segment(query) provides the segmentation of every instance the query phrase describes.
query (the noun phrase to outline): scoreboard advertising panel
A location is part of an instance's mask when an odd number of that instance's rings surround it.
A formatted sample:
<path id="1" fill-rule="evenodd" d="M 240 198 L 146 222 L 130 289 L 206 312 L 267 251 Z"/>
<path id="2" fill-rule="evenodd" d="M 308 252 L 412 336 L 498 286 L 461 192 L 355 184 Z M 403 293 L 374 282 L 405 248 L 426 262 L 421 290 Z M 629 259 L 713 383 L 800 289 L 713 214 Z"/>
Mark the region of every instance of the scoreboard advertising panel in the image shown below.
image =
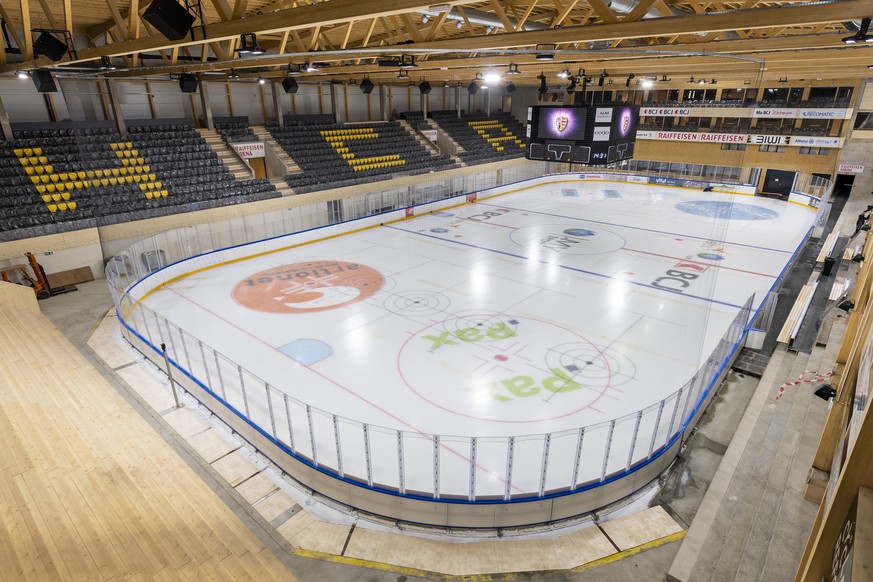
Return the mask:
<path id="1" fill-rule="evenodd" d="M 591 165 L 604 165 L 632 158 L 638 122 L 638 107 L 631 105 L 616 105 L 560 107 L 548 106 L 536 106 L 528 108 L 528 132 L 529 144 L 526 157 L 533 160 L 562 161 Z"/>

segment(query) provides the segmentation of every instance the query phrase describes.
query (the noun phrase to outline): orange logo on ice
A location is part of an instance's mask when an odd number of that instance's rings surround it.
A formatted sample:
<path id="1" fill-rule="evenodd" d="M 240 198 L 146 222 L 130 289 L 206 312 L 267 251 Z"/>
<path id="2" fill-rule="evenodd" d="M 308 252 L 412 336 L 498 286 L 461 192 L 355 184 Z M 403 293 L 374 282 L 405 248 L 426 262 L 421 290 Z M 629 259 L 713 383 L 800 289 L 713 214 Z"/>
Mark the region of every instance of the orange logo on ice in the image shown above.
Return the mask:
<path id="1" fill-rule="evenodd" d="M 342 261 L 312 261 L 281 266 L 264 270 L 238 282 L 232 290 L 233 299 L 245 307 L 262 312 L 289 314 L 319 312 L 347 306 L 361 301 L 377 293 L 384 284 L 384 276 L 369 266 Z"/>

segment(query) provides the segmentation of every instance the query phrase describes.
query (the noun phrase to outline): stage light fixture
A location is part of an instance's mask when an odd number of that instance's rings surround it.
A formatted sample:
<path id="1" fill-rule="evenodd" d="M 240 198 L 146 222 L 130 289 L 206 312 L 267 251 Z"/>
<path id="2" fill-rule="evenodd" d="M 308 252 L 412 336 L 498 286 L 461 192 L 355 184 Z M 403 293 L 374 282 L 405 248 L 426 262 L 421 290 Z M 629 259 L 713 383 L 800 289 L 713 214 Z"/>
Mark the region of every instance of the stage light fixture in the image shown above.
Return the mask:
<path id="1" fill-rule="evenodd" d="M 407 54 L 403 54 L 400 59 L 399 66 L 403 69 L 408 69 L 417 68 L 418 66 L 415 61 L 414 55 Z"/>
<path id="2" fill-rule="evenodd" d="M 495 85 L 499 83 L 501 79 L 500 75 L 496 73 L 486 73 L 483 79 L 487 84 L 491 85 Z"/>
<path id="3" fill-rule="evenodd" d="M 570 78 L 570 84 L 567 86 L 566 91 L 569 95 L 570 94 L 574 93 L 576 89 L 577 81 L 575 76 L 574 76 Z"/>
<path id="4" fill-rule="evenodd" d="M 569 78 L 570 74 L 569 70 L 568 69 L 564 69 L 557 74 L 557 76 L 564 79 Z"/>
<path id="5" fill-rule="evenodd" d="M 545 95 L 548 91 L 548 87 L 546 81 L 546 77 L 542 71 L 537 77 L 540 81 L 540 85 L 537 92 L 541 95 Z"/>
<path id="6" fill-rule="evenodd" d="M 257 55 L 264 54 L 265 50 L 260 47 L 257 42 L 257 36 L 253 33 L 244 33 L 240 35 L 240 47 L 235 51 L 240 55 L 246 54 Z"/>
<path id="7" fill-rule="evenodd" d="M 510 63 L 507 70 L 506 75 L 516 75 L 521 74 L 519 70 L 518 69 L 518 65 L 516 64 Z"/>
<path id="8" fill-rule="evenodd" d="M 423 14 L 421 17 L 421 22 L 422 24 L 426 24 L 429 22 L 430 18 L 431 17 L 427 14 Z"/>
<path id="9" fill-rule="evenodd" d="M 632 73 L 628 75 L 625 86 L 628 87 L 630 86 L 631 80 L 635 78 L 635 75 Z"/>
<path id="10" fill-rule="evenodd" d="M 872 20 L 868 17 L 864 17 L 861 22 L 861 25 L 856 33 L 851 36 L 842 38 L 842 42 L 846 44 L 867 43 L 873 42 L 873 38 L 867 34 Z"/>
<path id="11" fill-rule="evenodd" d="M 18 79 L 22 79 L 22 80 L 30 78 L 30 75 L 25 71 L 17 71 L 16 75 Z"/>
<path id="12" fill-rule="evenodd" d="M 654 81 L 651 79 L 642 79 L 641 86 L 644 88 L 650 88 L 654 86 Z"/>

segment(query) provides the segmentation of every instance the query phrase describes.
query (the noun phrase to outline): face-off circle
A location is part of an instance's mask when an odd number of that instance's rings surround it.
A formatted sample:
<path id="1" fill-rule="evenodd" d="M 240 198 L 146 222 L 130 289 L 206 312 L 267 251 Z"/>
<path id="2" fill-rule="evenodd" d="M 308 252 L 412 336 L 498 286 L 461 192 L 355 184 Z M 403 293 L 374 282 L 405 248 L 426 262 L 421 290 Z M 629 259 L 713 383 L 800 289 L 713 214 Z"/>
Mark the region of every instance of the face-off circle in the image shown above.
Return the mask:
<path id="1" fill-rule="evenodd" d="M 563 254 L 580 255 L 590 255 L 603 254 L 616 251 L 624 247 L 626 240 L 619 235 L 601 228 L 593 228 L 566 223 L 562 224 L 545 224 L 526 227 L 515 230 L 510 235 L 510 239 L 516 244 L 532 252 L 539 253 L 541 258 Z"/>
<path id="2" fill-rule="evenodd" d="M 555 346 L 546 353 L 545 363 L 548 368 L 558 368 L 564 370 L 575 381 L 591 389 L 602 389 L 615 388 L 633 380 L 637 372 L 634 364 L 627 356 L 612 348 L 608 348 L 588 342 L 578 342 Z"/>
<path id="3" fill-rule="evenodd" d="M 290 314 L 309 313 L 329 310 L 347 306 L 367 299 L 383 288 L 385 280 L 381 273 L 369 266 L 344 261 L 326 260 L 313 260 L 275 267 L 258 272 L 238 282 L 232 290 L 232 297 L 239 304 L 253 310 L 271 313 Z"/>
<path id="4" fill-rule="evenodd" d="M 390 312 L 405 316 L 418 317 L 431 316 L 446 312 L 450 305 L 450 299 L 444 294 L 435 291 L 423 290 L 409 290 L 390 294 L 383 302 L 384 308 Z"/>
<path id="5" fill-rule="evenodd" d="M 551 322 L 499 313 L 481 313 L 454 317 L 427 327 L 409 337 L 398 355 L 398 370 L 405 384 L 411 391 L 431 405 L 460 416 L 493 422 L 514 423 L 542 422 L 572 415 L 592 406 L 612 384 L 599 371 L 573 372 L 567 369 L 581 357 L 591 358 L 602 367 L 629 367 L 613 354 L 607 354 L 574 332 Z"/>

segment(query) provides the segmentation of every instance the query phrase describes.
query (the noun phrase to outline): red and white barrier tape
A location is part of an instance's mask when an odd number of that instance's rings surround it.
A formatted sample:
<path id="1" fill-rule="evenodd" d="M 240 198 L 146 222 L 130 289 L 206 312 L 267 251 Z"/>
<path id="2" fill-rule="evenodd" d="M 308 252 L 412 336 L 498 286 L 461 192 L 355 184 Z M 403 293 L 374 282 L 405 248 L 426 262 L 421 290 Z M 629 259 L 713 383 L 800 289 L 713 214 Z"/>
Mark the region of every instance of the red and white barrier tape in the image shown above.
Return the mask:
<path id="1" fill-rule="evenodd" d="M 816 371 L 809 370 L 804 372 L 794 381 L 789 381 L 784 383 L 779 387 L 778 392 L 775 398 L 778 400 L 782 395 L 787 387 L 795 386 L 803 383 L 824 382 L 828 380 L 833 376 L 833 372 L 828 372 L 824 375 L 820 374 Z M 809 374 L 812 374 L 812 377 L 805 377 Z"/>

